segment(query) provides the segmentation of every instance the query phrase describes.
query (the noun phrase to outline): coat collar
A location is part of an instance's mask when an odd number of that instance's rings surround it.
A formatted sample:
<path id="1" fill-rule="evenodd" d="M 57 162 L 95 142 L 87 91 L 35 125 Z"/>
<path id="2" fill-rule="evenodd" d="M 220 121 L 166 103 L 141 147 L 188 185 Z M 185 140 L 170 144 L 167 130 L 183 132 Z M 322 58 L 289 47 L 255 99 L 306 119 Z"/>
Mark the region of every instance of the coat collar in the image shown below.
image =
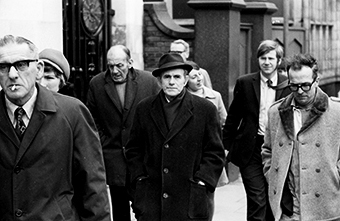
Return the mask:
<path id="1" fill-rule="evenodd" d="M 156 97 L 154 101 L 152 103 L 151 112 L 151 116 L 163 136 L 166 140 L 165 142 L 167 142 L 175 136 L 184 126 L 191 117 L 192 117 L 193 113 L 192 111 L 193 107 L 192 100 L 192 96 L 195 96 L 186 91 L 185 95 L 184 96 L 177 116 L 174 121 L 170 130 L 169 132 L 168 130 L 162 104 L 161 97 L 161 96 L 165 96 L 163 91 L 161 91 Z M 185 87 L 184 90 L 186 90 Z"/>
<path id="2" fill-rule="evenodd" d="M 316 96 L 310 112 L 300 131 L 301 132 L 308 129 L 327 109 L 329 104 L 328 103 L 328 97 L 321 89 L 317 88 Z M 294 139 L 294 123 L 292 102 L 293 98 L 293 94 L 291 94 L 285 98 L 279 106 L 278 108 L 280 117 L 283 124 L 284 129 L 287 135 L 290 139 Z"/>
<path id="3" fill-rule="evenodd" d="M 123 118 L 126 117 L 135 99 L 137 91 L 138 91 L 138 84 L 137 82 L 138 76 L 136 72 L 132 67 L 129 71 L 127 78 L 126 92 L 125 97 L 124 107 L 122 109 L 121 105 L 117 91 L 115 87 L 115 84 L 110 75 L 110 71 L 108 69 L 105 73 L 105 80 L 106 84 L 104 86 L 106 92 L 116 107 L 118 111 L 124 115 Z"/>
<path id="4" fill-rule="evenodd" d="M 57 109 L 54 98 L 52 92 L 36 83 L 38 91 L 37 99 L 34 108 L 33 113 L 30 120 L 24 135 L 22 142 L 20 142 L 8 117 L 6 108 L 4 100 L 5 99 L 5 95 L 3 91 L 1 91 L 1 95 L 2 105 L 0 108 L 0 125 L 2 125 L 0 128 L 1 132 L 7 136 L 16 147 L 18 150 L 16 162 L 17 163 L 28 149 L 42 125 L 46 116 L 46 112 L 55 113 Z"/>

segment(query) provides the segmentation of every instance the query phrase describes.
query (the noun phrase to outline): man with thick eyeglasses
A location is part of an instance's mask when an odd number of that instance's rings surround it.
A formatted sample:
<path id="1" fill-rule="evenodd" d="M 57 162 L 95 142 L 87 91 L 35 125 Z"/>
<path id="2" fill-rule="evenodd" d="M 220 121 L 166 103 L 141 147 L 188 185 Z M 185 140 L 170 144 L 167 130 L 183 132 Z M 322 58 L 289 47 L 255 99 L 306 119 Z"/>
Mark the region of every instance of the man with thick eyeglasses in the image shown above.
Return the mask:
<path id="1" fill-rule="evenodd" d="M 2 88 L 0 95 L 0 206 L 0 220 L 90 220 L 94 221 L 101 220 L 110 221 L 108 197 L 106 188 L 105 171 L 100 141 L 96 131 L 94 120 L 86 107 L 77 99 L 51 92 L 36 82 L 42 76 L 44 69 L 43 62 L 38 59 L 38 50 L 32 42 L 22 37 L 7 35 L 0 39 L 0 84 Z"/>
<path id="2" fill-rule="evenodd" d="M 308 54 L 297 54 L 287 59 L 287 66 L 289 81 L 289 86 L 292 94 L 283 99 L 278 101 L 271 106 L 268 113 L 268 123 L 262 148 L 262 155 L 264 166 L 264 172 L 269 185 L 269 200 L 276 220 L 284 221 L 299 220 L 340 220 L 340 175 L 340 104 L 337 99 L 329 98 L 318 86 L 319 82 L 317 60 Z"/>
<path id="3" fill-rule="evenodd" d="M 125 148 L 129 137 L 133 119 L 137 104 L 143 99 L 147 97 L 159 93 L 160 87 L 156 79 L 149 72 L 133 68 L 133 61 L 129 49 L 123 45 L 115 45 L 110 48 L 107 53 L 107 70 L 97 75 L 91 80 L 89 88 L 87 104 L 95 120 L 99 133 L 102 144 L 106 169 L 107 184 L 109 185 L 111 195 L 112 211 L 113 220 L 126 221 L 130 221 L 130 207 L 129 178 L 126 161 L 124 154 Z"/>

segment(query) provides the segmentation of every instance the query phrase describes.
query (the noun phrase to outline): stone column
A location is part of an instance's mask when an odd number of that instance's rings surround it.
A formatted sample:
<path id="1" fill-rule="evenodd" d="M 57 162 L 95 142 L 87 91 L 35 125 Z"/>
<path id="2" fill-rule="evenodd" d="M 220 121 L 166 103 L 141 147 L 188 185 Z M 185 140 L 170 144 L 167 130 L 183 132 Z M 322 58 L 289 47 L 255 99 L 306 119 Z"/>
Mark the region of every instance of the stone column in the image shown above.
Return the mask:
<path id="1" fill-rule="evenodd" d="M 235 84 L 235 80 L 239 74 L 239 50 L 238 37 L 240 33 L 240 11 L 246 6 L 243 0 L 190 0 L 188 3 L 189 6 L 195 9 L 195 29 L 194 52 L 194 61 L 198 63 L 201 67 L 207 70 L 212 81 L 213 88 L 221 93 L 226 108 L 228 108 L 230 101 L 232 98 L 232 90 Z"/>

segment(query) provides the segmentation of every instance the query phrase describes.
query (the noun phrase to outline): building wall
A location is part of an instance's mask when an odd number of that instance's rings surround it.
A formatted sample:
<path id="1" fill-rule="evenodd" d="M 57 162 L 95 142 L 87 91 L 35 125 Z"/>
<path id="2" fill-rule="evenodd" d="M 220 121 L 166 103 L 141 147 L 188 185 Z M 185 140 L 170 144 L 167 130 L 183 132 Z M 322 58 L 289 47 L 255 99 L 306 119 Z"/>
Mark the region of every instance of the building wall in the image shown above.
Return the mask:
<path id="1" fill-rule="evenodd" d="M 42 50 L 47 47 L 56 49 L 62 51 L 63 47 L 62 30 L 62 1 L 60 0 L 9 0 L 0 0 L 0 38 L 8 34 L 21 36 L 27 38 L 37 45 L 38 49 Z"/>

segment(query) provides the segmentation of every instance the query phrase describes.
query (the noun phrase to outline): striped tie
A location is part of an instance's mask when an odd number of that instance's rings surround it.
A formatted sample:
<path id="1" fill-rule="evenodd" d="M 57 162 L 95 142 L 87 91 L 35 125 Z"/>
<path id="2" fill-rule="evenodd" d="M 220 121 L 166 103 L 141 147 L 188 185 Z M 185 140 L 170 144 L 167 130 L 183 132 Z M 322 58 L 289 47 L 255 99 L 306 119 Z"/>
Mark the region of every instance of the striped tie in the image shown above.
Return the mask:
<path id="1" fill-rule="evenodd" d="M 15 131 L 21 142 L 24 133 L 26 129 L 26 126 L 23 120 L 23 116 L 25 115 L 25 111 L 22 107 L 18 107 L 15 111 L 14 113 L 16 121 Z"/>

